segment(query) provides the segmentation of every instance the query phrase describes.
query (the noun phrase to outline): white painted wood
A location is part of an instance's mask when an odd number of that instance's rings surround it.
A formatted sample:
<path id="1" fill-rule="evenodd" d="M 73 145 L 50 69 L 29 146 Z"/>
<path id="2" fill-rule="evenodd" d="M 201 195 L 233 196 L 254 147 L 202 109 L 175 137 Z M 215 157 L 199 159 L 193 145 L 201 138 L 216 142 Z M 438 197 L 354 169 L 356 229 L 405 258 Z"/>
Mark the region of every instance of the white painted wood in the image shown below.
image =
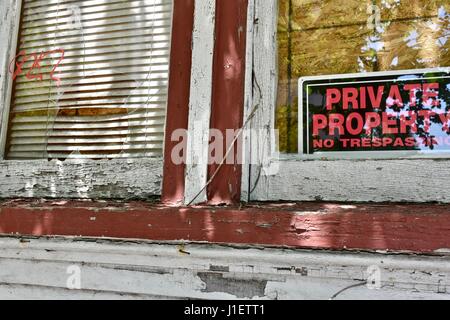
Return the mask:
<path id="1" fill-rule="evenodd" d="M 43 161 L 39 160 L 25 161 L 0 161 L 0 198 L 72 198 L 95 199 L 150 199 L 161 195 L 162 167 L 162 158 L 151 158 L 147 159 L 131 159 L 101 160 L 97 161 L 89 160 Z"/>
<path id="2" fill-rule="evenodd" d="M 10 284 L 12 283 L 4 284 L 0 283 L 0 297 L 4 300 L 12 300 L 16 299 L 25 300 L 35 300 L 39 297 L 39 299 L 54 300 L 65 300 L 69 299 L 74 300 L 151 300 L 176 300 L 176 297 L 156 296 L 152 295 L 132 294 L 92 290 L 72 290 L 65 288 L 59 288 L 43 286 L 16 284 Z"/>
<path id="3" fill-rule="evenodd" d="M 187 146 L 187 161 L 185 177 L 185 204 L 197 204 L 207 201 L 206 189 L 199 193 L 206 184 L 207 180 L 208 153 L 209 151 L 209 130 L 211 113 L 212 95 L 212 81 L 213 65 L 215 22 L 215 0 L 196 0 L 195 4 L 192 55 L 192 65 L 189 110 L 189 118 Z"/>
<path id="4" fill-rule="evenodd" d="M 329 299 L 342 290 L 356 284 L 361 284 L 358 288 L 349 289 L 335 298 L 344 299 L 450 299 L 450 256 L 441 255 L 429 256 L 331 252 L 260 248 L 231 247 L 194 244 L 169 244 L 105 240 L 71 239 L 30 239 L 0 238 L 0 298 L 16 299 L 20 298 L 37 299 L 64 298 L 99 299 L 103 298 L 114 299 L 123 294 L 123 298 L 154 299 L 179 298 L 206 299 Z M 66 269 L 71 266 L 79 266 L 81 290 L 67 290 L 66 284 L 69 276 Z M 378 267 L 380 272 L 380 290 L 371 290 L 363 284 L 367 281 L 369 267 Z"/>
<path id="5" fill-rule="evenodd" d="M 340 160 L 330 161 L 316 160 L 312 161 L 291 159 L 279 161 L 279 173 L 266 179 L 264 187 L 258 188 L 258 192 L 252 195 L 253 200 L 271 200 L 328 201 L 389 202 L 431 202 L 450 203 L 450 196 L 441 182 L 450 180 L 449 163 L 447 159 L 427 160 L 414 159 L 396 160 Z"/>
<path id="6" fill-rule="evenodd" d="M 273 133 L 274 123 L 274 114 L 277 90 L 277 36 L 276 32 L 278 4 L 277 1 L 263 1 L 255 0 L 254 6 L 253 27 L 253 34 L 248 38 L 252 40 L 249 46 L 252 53 L 252 69 L 247 68 L 247 79 L 251 77 L 252 81 L 246 81 L 246 88 L 247 92 L 251 91 L 253 100 L 251 110 L 256 106 L 258 108 L 256 113 L 250 124 L 248 142 L 246 146 L 246 150 L 249 161 L 244 169 L 243 180 L 246 180 L 244 187 L 243 200 L 253 200 L 255 194 L 259 196 L 260 190 L 264 190 L 270 177 L 265 174 L 270 167 L 271 162 L 276 150 Z"/>
<path id="7" fill-rule="evenodd" d="M 244 92 L 244 110 L 243 115 L 244 119 L 243 124 L 251 117 L 252 111 L 255 106 L 253 96 L 253 54 L 254 44 L 253 40 L 255 23 L 255 0 L 249 0 L 248 3 L 247 24 L 246 62 Z M 242 150 L 243 154 L 242 176 L 241 183 L 241 201 L 247 202 L 249 200 L 249 180 L 251 168 L 251 143 L 252 136 L 250 130 L 253 122 L 249 122 L 242 135 L 243 139 L 243 146 Z"/>
<path id="8" fill-rule="evenodd" d="M 243 167 L 243 191 L 242 200 L 267 200 L 308 201 L 323 200 L 327 201 L 424 202 L 436 202 L 450 203 L 450 196 L 443 187 L 442 182 L 450 178 L 450 159 L 419 159 L 347 159 L 325 161 L 321 159 L 303 159 L 299 156 L 290 155 L 280 160 L 275 152 L 274 133 L 268 130 L 274 127 L 277 85 L 277 9 L 277 1 L 255 0 L 255 26 L 253 32 L 252 52 L 254 53 L 252 68 L 247 68 L 247 78 L 254 74 L 254 82 L 247 81 L 246 88 L 247 92 L 253 91 L 253 105 L 260 104 L 260 108 L 251 124 L 253 130 L 246 146 L 246 152 L 251 154 L 251 166 Z M 250 197 L 248 190 L 252 191 Z"/>
<path id="9" fill-rule="evenodd" d="M 0 160 L 4 159 L 7 130 L 7 123 L 8 123 L 13 81 L 9 73 L 9 62 L 15 57 L 18 37 L 20 16 L 22 1 L 20 0 L 2 0 L 2 4 L 0 6 L 0 89 Z"/>

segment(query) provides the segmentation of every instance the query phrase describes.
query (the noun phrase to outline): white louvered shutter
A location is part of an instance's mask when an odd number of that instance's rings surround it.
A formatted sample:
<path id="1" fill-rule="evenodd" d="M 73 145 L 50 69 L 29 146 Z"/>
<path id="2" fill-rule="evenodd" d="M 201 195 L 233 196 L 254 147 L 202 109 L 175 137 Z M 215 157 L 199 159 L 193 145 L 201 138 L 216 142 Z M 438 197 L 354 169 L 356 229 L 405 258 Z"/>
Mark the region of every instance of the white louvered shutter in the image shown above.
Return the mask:
<path id="1" fill-rule="evenodd" d="M 83 159 L 126 158 L 160 156 L 162 152 L 166 111 L 172 7 L 172 0 L 23 0 L 22 16 L 18 47 L 18 53 L 25 49 L 27 55 L 64 49 L 64 58 L 57 67 L 51 80 L 51 71 L 61 58 L 61 52 L 53 52 L 40 63 L 41 68 L 32 68 L 34 59 L 30 58 L 23 66 L 23 72 L 16 78 L 11 105 L 7 153 L 8 159 L 58 159 L 79 158 Z M 42 75 L 43 79 L 28 79 L 26 75 L 31 68 L 31 75 Z M 56 78 L 62 79 L 58 87 Z"/>

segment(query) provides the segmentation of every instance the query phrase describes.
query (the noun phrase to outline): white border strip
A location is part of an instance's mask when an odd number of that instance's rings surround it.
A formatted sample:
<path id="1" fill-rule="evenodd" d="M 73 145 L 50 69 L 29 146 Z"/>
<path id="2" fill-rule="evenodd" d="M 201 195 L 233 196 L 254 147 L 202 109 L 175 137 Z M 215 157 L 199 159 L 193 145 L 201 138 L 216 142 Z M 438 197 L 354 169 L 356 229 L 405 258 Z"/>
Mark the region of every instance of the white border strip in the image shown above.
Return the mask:
<path id="1" fill-rule="evenodd" d="M 5 152 L 8 126 L 13 84 L 13 78 L 9 73 L 9 65 L 11 61 L 16 55 L 20 22 L 22 4 L 22 0 L 18 1 L 12 1 L 10 0 L 6 3 L 2 3 L 4 16 L 0 17 L 1 19 L 5 18 L 3 25 L 0 31 L 0 40 L 5 41 L 0 44 L 4 47 L 0 49 L 0 63 L 3 57 L 6 59 L 0 67 L 1 68 L 0 73 L 1 86 L 0 91 L 0 160 L 5 159 Z M 8 17 L 8 7 L 11 9 Z M 3 52 L 4 49 L 7 52 Z"/>
<path id="2" fill-rule="evenodd" d="M 253 95 L 253 44 L 255 12 L 255 0 L 249 0 L 248 4 L 247 19 L 246 51 L 245 84 L 243 122 L 249 117 L 254 106 Z M 251 147 L 252 137 L 249 130 L 244 130 L 243 135 L 243 160 L 241 182 L 241 201 L 246 202 L 250 200 L 249 195 L 250 184 L 249 178 L 251 174 Z M 249 129 L 251 126 L 250 122 Z"/>
<path id="3" fill-rule="evenodd" d="M 207 195 L 205 190 L 198 194 L 202 188 L 206 185 L 207 180 L 207 176 L 209 144 L 209 133 L 212 98 L 212 83 L 214 50 L 215 18 L 215 0 L 196 0 L 195 3 L 192 51 L 192 63 L 190 93 L 188 134 L 186 151 L 187 159 L 185 177 L 185 204 L 197 204 L 207 201 Z"/>

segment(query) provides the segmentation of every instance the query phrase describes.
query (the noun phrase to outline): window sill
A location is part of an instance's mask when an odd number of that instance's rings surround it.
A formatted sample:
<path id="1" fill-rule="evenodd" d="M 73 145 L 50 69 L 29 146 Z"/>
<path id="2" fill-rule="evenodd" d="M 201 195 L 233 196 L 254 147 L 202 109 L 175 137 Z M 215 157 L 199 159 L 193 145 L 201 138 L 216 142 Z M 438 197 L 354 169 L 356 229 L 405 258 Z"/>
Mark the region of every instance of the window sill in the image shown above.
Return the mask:
<path id="1" fill-rule="evenodd" d="M 67 198 L 90 199 L 146 199 L 161 196 L 161 188 L 163 164 L 163 158 L 157 158 L 96 160 L 72 160 L 60 161 L 32 160 L 28 161 L 0 160 L 0 194 L 2 198 Z"/>
<path id="2" fill-rule="evenodd" d="M 434 254 L 450 253 L 450 213 L 448 206 L 433 204 L 348 204 L 324 203 L 260 203 L 239 207 L 210 207 L 178 208 L 141 202 L 41 200 L 6 200 L 0 203 L 0 233 L 6 235 L 41 236 L 134 239 L 168 242 L 172 241 L 203 242 L 233 245 L 251 245 L 315 249 L 346 250 L 362 250 L 384 252 L 408 252 Z"/>

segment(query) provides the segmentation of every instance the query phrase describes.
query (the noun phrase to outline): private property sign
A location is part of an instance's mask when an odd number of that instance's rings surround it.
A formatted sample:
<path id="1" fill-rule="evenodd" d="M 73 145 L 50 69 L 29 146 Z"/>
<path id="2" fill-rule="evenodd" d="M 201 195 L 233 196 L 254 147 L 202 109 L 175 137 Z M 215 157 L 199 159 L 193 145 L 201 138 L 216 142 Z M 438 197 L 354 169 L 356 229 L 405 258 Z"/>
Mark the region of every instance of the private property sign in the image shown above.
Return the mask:
<path id="1" fill-rule="evenodd" d="M 440 68 L 439 69 L 413 70 L 394 72 L 381 72 L 301 78 L 299 82 L 299 151 L 304 154 L 313 154 L 351 152 L 399 151 L 432 154 L 450 152 L 450 68 Z"/>

